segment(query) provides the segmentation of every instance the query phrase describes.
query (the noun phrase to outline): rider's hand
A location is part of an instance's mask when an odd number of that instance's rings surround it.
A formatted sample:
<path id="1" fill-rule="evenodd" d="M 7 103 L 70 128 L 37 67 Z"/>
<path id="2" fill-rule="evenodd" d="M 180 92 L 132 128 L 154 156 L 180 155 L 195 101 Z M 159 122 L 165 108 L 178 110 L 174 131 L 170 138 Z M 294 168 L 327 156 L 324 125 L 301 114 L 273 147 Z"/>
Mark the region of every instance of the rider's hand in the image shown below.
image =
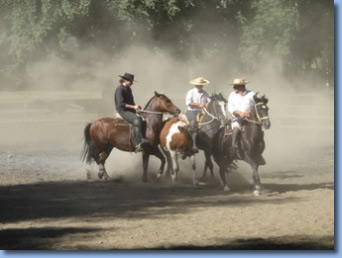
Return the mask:
<path id="1" fill-rule="evenodd" d="M 136 110 L 140 110 L 141 108 L 141 106 L 139 105 L 134 105 L 134 109 Z"/>
<path id="2" fill-rule="evenodd" d="M 244 119 L 245 118 L 249 118 L 250 114 L 250 113 L 251 112 L 247 111 L 242 113 L 244 114 L 242 115 Z"/>

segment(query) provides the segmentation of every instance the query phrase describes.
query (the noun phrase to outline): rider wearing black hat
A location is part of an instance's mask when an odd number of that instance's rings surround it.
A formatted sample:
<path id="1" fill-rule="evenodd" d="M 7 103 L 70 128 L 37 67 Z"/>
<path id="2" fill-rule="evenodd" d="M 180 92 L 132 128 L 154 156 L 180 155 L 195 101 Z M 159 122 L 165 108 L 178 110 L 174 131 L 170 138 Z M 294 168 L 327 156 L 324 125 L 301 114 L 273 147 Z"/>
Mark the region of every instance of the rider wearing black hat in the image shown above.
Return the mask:
<path id="1" fill-rule="evenodd" d="M 141 109 L 141 105 L 136 105 L 134 99 L 131 88 L 134 80 L 134 75 L 126 72 L 123 76 L 119 75 L 120 79 L 120 85 L 116 88 L 114 97 L 116 110 L 121 116 L 124 119 L 131 124 L 133 124 L 135 138 L 136 146 L 136 151 L 141 151 L 144 146 L 148 141 L 143 137 L 142 132 L 142 121 L 141 117 L 137 116 L 136 111 Z"/>

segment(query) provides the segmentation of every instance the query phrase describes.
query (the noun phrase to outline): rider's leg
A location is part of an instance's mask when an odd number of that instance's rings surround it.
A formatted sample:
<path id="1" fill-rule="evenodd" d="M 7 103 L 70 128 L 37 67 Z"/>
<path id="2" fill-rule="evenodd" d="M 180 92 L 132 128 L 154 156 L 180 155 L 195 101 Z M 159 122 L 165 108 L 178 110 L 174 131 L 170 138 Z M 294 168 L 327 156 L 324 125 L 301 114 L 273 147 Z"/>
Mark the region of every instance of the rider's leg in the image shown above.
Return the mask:
<path id="1" fill-rule="evenodd" d="M 192 138 L 193 144 L 192 152 L 196 153 L 198 152 L 198 148 L 196 144 L 196 140 L 198 129 L 197 116 L 199 112 L 195 111 L 187 111 L 186 115 L 190 123 L 189 129 L 188 131 Z"/>
<path id="2" fill-rule="evenodd" d="M 135 114 L 134 112 L 126 111 L 125 112 L 121 112 L 120 114 L 125 120 L 133 125 L 134 135 L 135 139 L 134 140 L 136 146 L 136 150 L 139 151 L 141 151 L 141 145 L 147 142 L 147 141 L 142 135 L 142 119 Z"/>
<path id="3" fill-rule="evenodd" d="M 145 137 L 143 137 L 142 132 L 142 119 L 140 117 L 136 117 L 136 118 L 133 123 L 134 127 L 135 138 L 136 142 L 136 147 L 139 148 L 143 147 L 143 145 L 147 143 L 147 141 Z"/>
<path id="4" fill-rule="evenodd" d="M 241 159 L 241 155 L 239 149 L 239 143 L 241 132 L 240 124 L 236 121 L 232 123 L 232 142 L 231 153 L 231 157 L 235 159 Z"/>

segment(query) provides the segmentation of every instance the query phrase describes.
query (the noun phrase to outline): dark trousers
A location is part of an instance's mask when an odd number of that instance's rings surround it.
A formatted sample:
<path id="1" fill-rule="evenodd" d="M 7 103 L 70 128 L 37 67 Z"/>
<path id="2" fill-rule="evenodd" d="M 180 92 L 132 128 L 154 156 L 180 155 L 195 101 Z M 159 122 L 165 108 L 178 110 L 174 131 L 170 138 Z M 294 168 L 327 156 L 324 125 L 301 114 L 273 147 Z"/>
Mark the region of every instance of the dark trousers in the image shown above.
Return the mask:
<path id="1" fill-rule="evenodd" d="M 143 138 L 142 133 L 142 121 L 141 117 L 137 116 L 137 114 L 133 112 L 129 111 L 122 111 L 118 113 L 122 116 L 123 120 L 124 119 L 128 122 L 133 125 L 135 140 L 135 144 L 137 145 L 141 143 Z"/>

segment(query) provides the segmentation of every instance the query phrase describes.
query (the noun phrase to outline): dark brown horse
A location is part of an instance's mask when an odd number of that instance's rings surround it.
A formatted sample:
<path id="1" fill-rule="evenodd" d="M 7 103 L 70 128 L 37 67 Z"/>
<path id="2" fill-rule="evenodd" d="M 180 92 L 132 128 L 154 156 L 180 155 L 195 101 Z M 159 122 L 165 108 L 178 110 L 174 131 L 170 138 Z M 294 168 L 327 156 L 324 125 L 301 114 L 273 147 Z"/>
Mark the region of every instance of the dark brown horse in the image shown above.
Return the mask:
<path id="1" fill-rule="evenodd" d="M 105 177 L 105 180 L 109 178 L 104 165 L 113 148 L 128 152 L 135 152 L 135 147 L 132 138 L 131 129 L 131 125 L 127 122 L 121 119 L 107 118 L 102 118 L 91 123 L 87 124 L 84 130 L 84 139 L 85 137 L 82 159 L 88 163 L 95 161 L 99 166 L 99 178 Z M 150 144 L 142 151 L 143 163 L 143 181 L 147 183 L 147 172 L 149 157 L 152 154 L 161 160 L 160 172 L 164 170 L 165 162 L 165 158 L 158 147 L 159 141 L 159 135 L 163 125 L 163 113 L 169 113 L 175 115 L 180 114 L 180 109 L 172 103 L 172 102 L 167 96 L 155 92 L 155 96 L 150 99 L 143 110 L 138 113 L 146 120 L 145 133 L 146 138 Z"/>
<path id="2" fill-rule="evenodd" d="M 249 119 L 244 120 L 240 139 L 239 146 L 243 155 L 242 159 L 250 165 L 253 169 L 254 195 L 260 195 L 261 184 L 258 172 L 258 166 L 267 164 L 262 156 L 262 154 L 265 148 L 264 135 L 262 128 L 269 129 L 271 124 L 269 119 L 267 106 L 268 100 L 264 96 L 260 98 L 255 94 L 254 99 L 255 103 L 254 107 L 251 111 L 251 114 Z M 230 151 L 232 143 L 232 135 L 226 133 L 226 128 L 221 128 L 215 135 L 213 139 L 213 157 L 215 161 L 218 165 L 223 186 L 225 191 L 229 191 L 230 190 L 226 182 L 225 172 L 226 173 L 230 172 L 230 166 L 233 161 L 230 155 Z"/>

